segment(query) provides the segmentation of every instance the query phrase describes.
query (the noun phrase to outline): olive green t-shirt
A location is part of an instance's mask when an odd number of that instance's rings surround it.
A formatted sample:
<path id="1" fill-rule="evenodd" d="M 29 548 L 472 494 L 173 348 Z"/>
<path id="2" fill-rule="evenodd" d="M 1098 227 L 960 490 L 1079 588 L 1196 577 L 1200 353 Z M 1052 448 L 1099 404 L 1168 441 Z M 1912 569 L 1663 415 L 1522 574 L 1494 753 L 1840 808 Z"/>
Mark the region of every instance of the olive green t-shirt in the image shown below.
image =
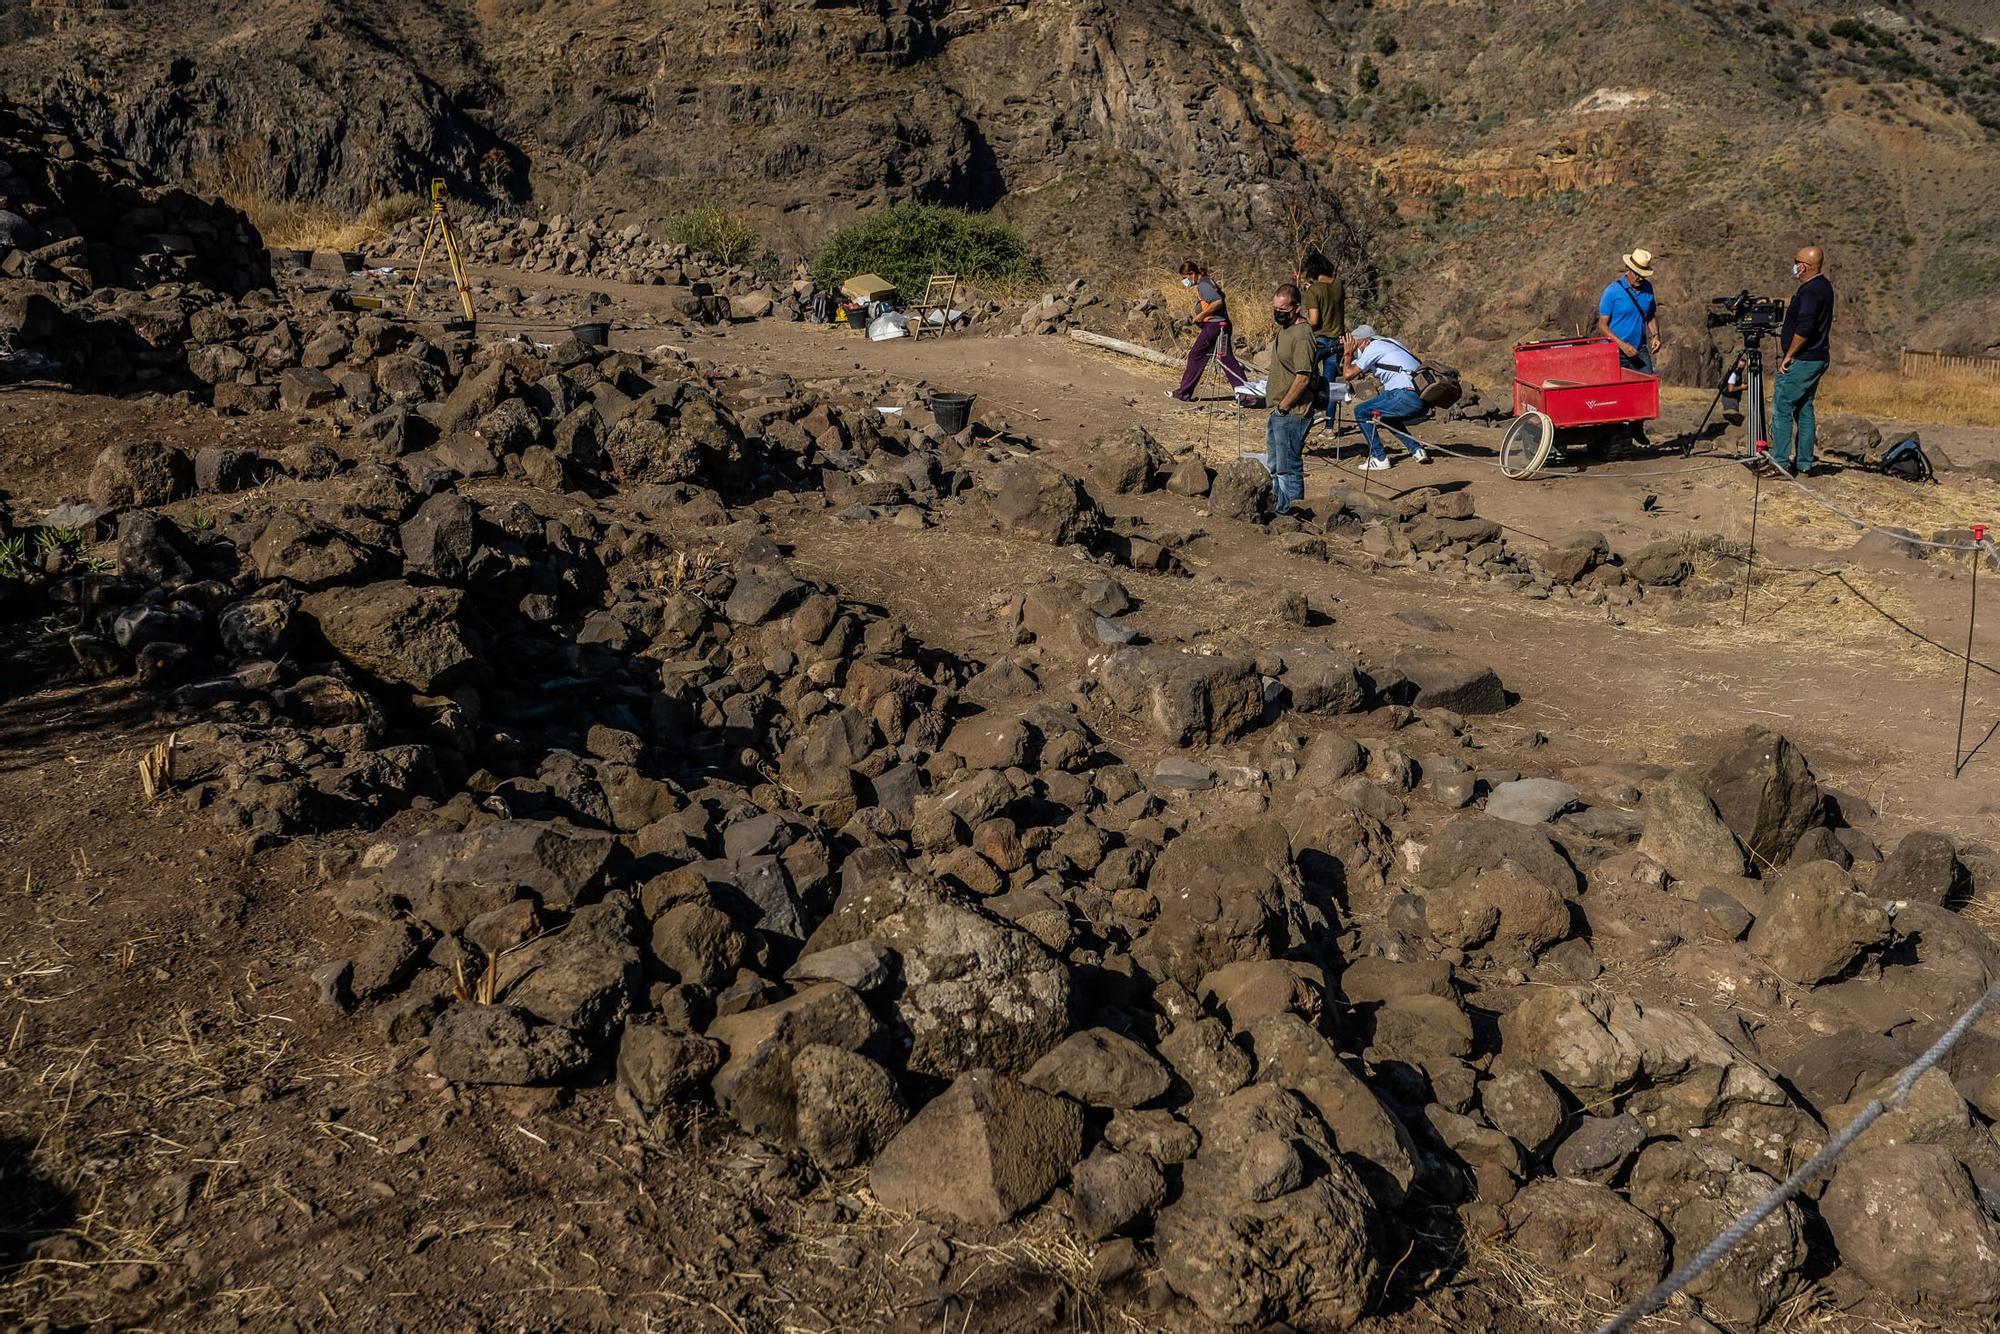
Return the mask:
<path id="1" fill-rule="evenodd" d="M 1307 287 L 1304 293 L 1301 308 L 1309 315 L 1315 311 L 1320 315 L 1314 330 L 1318 337 L 1340 338 L 1345 333 L 1345 297 L 1344 286 L 1338 278 L 1323 278 Z"/>
<path id="2" fill-rule="evenodd" d="M 1278 331 L 1273 340 L 1266 391 L 1267 403 L 1275 411 L 1300 373 L 1312 377 L 1316 374 L 1314 332 L 1302 319 Z M 1313 393 L 1307 391 L 1289 411 L 1289 415 L 1308 418 L 1314 410 Z"/>

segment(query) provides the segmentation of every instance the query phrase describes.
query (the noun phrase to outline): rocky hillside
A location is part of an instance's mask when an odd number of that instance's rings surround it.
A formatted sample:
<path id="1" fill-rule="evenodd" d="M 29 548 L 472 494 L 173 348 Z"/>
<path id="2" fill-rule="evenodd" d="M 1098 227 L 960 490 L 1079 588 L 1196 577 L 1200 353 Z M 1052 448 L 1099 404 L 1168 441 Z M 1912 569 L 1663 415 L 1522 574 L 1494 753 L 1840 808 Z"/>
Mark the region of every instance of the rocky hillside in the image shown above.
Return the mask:
<path id="1" fill-rule="evenodd" d="M 781 249 L 806 249 L 831 221 L 904 196 L 1000 209 L 1064 264 L 1121 268 L 1195 247 L 1222 258 L 1239 285 L 1262 284 L 1283 269 L 1296 205 L 1342 254 L 1360 288 L 1407 330 L 1476 358 L 1535 331 L 1572 328 L 1619 251 L 1638 243 L 1664 255 L 1673 368 L 1691 376 L 1712 358 L 1693 301 L 1742 286 L 1783 292 L 1790 248 L 1807 238 L 1828 246 L 1843 293 L 1847 346 L 1984 349 L 1994 314 L 1993 275 L 1977 247 L 1978 220 L 1993 214 L 2000 57 L 1982 8 L 1650 0 L 1572 4 L 1415 0 L 1394 4 L 1055 1 L 729 5 L 376 0 L 358 5 L 154 5 L 113 11 L 0 3 L 0 89 L 60 103 L 129 152 L 172 175 L 356 205 L 442 170 L 465 192 L 574 210 L 613 206 L 652 216 L 718 197 L 754 217 Z"/>

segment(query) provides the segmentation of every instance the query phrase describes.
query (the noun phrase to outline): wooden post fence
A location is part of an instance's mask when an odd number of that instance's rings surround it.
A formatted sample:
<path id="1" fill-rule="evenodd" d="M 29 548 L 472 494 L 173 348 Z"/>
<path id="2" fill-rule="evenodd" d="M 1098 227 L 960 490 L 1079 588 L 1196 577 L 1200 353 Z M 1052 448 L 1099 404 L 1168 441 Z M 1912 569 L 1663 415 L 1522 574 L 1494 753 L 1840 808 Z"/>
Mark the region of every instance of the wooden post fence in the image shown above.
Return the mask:
<path id="1" fill-rule="evenodd" d="M 1900 351 L 1899 372 L 1906 379 L 1942 374 L 1960 375 L 2000 383 L 2000 357 L 1950 355 L 1939 352 L 1904 348 Z"/>

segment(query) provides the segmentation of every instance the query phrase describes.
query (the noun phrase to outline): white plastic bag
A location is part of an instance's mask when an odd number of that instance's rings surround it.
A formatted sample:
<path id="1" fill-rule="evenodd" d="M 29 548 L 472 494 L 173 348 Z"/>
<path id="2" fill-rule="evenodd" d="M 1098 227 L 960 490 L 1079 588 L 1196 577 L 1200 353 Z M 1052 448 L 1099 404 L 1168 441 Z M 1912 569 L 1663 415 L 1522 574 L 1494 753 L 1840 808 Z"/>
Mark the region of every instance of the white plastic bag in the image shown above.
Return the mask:
<path id="1" fill-rule="evenodd" d="M 899 312 L 889 311 L 879 316 L 871 322 L 868 328 L 869 341 L 881 341 L 908 336 L 907 328 L 908 318 Z"/>

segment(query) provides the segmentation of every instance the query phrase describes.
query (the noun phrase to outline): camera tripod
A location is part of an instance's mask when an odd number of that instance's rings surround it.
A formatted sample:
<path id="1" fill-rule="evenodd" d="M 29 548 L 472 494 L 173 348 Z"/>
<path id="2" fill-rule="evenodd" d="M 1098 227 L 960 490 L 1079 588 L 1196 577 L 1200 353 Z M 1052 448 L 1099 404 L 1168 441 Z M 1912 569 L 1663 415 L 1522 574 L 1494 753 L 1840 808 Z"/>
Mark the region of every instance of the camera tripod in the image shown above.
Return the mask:
<path id="1" fill-rule="evenodd" d="M 458 327 L 470 331 L 476 328 L 476 317 L 471 297 L 471 289 L 457 236 L 446 213 L 446 184 L 443 178 L 433 178 L 430 184 L 431 209 L 422 247 L 403 310 L 404 319 L 410 318 L 422 285 L 424 270 L 435 244 L 441 239 L 453 285 L 464 313 L 464 324 L 452 320 L 446 328 Z"/>
<path id="2" fill-rule="evenodd" d="M 1761 330 L 1740 330 L 1743 341 L 1743 349 L 1735 364 L 1741 366 L 1743 374 L 1741 397 L 1745 399 L 1744 423 L 1748 445 L 1746 456 L 1752 462 L 1760 456 L 1759 446 L 1766 442 L 1767 415 L 1764 388 L 1764 370 L 1761 344 L 1764 334 Z M 1701 438 L 1715 409 L 1727 395 L 1728 376 L 1719 387 L 1695 432 L 1690 435 L 1683 447 L 1683 458 L 1691 453 L 1694 441 Z"/>

